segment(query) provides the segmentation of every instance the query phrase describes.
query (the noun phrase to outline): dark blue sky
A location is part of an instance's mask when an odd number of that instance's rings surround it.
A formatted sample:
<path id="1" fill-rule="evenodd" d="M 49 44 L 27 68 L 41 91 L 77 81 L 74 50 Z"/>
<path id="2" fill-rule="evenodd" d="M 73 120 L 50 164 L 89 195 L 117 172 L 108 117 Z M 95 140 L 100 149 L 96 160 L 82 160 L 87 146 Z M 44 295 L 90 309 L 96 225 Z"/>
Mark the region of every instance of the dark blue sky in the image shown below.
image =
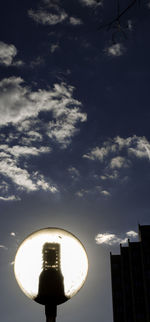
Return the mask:
<path id="1" fill-rule="evenodd" d="M 125 35 L 114 28 L 98 30 L 99 26 L 116 17 L 116 2 L 89 0 L 68 0 L 14 1 L 6 0 L 1 5 L 0 34 L 0 201 L 1 224 L 0 229 L 0 254 L 1 258 L 0 273 L 0 285 L 2 294 L 0 304 L 1 317 L 3 322 L 35 321 L 39 322 L 44 320 L 43 308 L 25 297 L 16 283 L 13 271 L 13 263 L 17 247 L 28 234 L 35 230 L 49 226 L 62 228 L 68 230 L 77 236 L 86 247 L 89 259 L 89 272 L 87 281 L 81 291 L 70 301 L 60 307 L 58 311 L 58 321 L 92 321 L 112 322 L 112 308 L 109 251 L 119 252 L 119 243 L 126 243 L 127 239 L 137 240 L 138 223 L 149 224 L 150 191 L 150 133 L 149 129 L 150 117 L 150 51 L 149 34 L 150 4 L 149 0 L 141 1 L 140 8 L 137 3 L 121 18 L 121 27 Z M 124 0 L 121 10 L 127 6 L 129 2 Z M 115 42 L 111 41 L 115 31 Z"/>

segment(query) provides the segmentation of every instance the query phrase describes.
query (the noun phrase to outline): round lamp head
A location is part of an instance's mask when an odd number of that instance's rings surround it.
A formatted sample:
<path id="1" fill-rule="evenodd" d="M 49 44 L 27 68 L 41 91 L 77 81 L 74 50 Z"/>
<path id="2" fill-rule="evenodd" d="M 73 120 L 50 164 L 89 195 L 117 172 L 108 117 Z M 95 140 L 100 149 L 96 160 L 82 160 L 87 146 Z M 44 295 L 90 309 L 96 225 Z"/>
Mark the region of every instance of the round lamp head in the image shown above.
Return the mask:
<path id="1" fill-rule="evenodd" d="M 49 301 L 53 301 L 56 305 L 65 302 L 78 292 L 85 282 L 88 270 L 88 260 L 85 249 L 79 240 L 73 235 L 67 231 L 55 228 L 46 228 L 35 232 L 28 236 L 21 244 L 16 254 L 14 268 L 15 276 L 20 287 L 25 294 L 30 298 L 41 304 L 46 305 Z"/>

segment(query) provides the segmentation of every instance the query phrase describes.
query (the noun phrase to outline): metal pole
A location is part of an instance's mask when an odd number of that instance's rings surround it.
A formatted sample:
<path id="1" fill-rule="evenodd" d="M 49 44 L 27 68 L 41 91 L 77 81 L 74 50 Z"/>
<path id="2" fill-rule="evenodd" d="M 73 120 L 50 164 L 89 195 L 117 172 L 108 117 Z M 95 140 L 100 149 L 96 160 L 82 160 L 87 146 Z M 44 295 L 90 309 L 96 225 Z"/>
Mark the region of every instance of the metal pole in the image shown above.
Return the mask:
<path id="1" fill-rule="evenodd" d="M 48 316 L 50 317 L 46 317 L 46 322 L 55 322 L 56 321 L 56 317 L 52 317 Z"/>
<path id="2" fill-rule="evenodd" d="M 56 320 L 57 310 L 57 306 L 54 304 L 50 304 L 52 305 L 45 305 L 45 312 L 46 318 L 46 322 L 55 322 Z"/>

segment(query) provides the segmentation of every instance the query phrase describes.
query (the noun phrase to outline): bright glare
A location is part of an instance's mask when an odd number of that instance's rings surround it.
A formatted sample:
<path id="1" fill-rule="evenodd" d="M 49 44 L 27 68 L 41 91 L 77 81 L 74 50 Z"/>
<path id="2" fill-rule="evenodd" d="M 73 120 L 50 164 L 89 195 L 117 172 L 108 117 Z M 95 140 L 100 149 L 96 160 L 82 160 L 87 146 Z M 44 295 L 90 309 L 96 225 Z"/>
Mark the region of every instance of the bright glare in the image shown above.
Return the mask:
<path id="1" fill-rule="evenodd" d="M 37 296 L 38 292 L 39 280 L 39 276 L 42 271 L 42 251 L 44 243 L 60 243 L 60 249 L 61 271 L 64 278 L 64 290 L 66 297 L 70 298 L 77 293 L 84 283 L 87 275 L 88 269 L 88 261 L 86 253 L 84 248 L 80 241 L 74 236 L 70 233 L 64 230 L 55 228 L 47 228 L 35 232 L 26 238 L 19 248 L 16 255 L 14 269 L 16 278 L 19 285 L 23 292 L 29 297 L 33 299 Z"/>

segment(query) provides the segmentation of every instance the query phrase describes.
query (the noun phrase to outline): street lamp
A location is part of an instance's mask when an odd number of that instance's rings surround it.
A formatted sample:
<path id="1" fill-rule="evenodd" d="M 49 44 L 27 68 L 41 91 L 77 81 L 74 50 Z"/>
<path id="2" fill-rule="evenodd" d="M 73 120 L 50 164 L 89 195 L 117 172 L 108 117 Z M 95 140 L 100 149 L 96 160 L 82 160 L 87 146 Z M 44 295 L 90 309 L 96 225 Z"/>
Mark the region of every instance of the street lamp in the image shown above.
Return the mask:
<path id="1" fill-rule="evenodd" d="M 30 298 L 36 301 L 37 303 L 45 305 L 46 322 L 55 322 L 57 305 L 61 304 L 68 300 L 80 290 L 84 283 L 87 276 L 88 268 L 88 260 L 86 252 L 80 241 L 71 233 L 62 229 L 56 228 L 45 228 L 32 233 L 23 241 L 18 250 L 15 259 L 14 270 L 16 279 L 23 292 Z"/>

